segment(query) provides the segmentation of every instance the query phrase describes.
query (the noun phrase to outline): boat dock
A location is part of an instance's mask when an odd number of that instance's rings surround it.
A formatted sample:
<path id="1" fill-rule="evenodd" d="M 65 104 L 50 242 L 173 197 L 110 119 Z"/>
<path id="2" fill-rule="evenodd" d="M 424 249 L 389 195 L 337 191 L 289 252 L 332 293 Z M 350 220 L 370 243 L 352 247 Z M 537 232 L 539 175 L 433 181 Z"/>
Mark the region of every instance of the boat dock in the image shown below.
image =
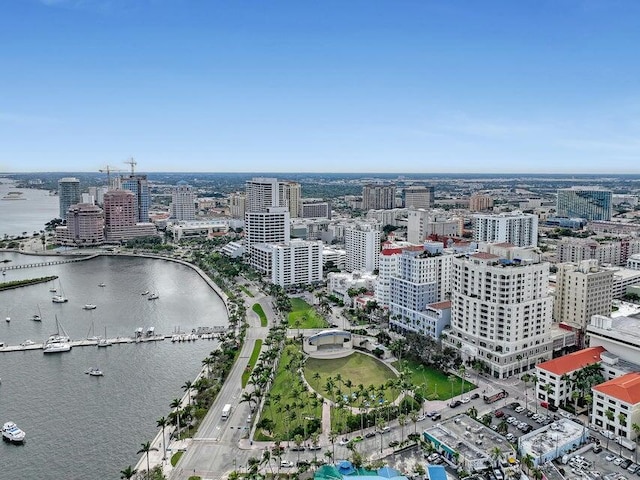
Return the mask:
<path id="1" fill-rule="evenodd" d="M 166 335 L 156 334 L 158 335 L 140 337 L 136 339 L 131 337 L 119 337 L 108 339 L 106 339 L 114 345 L 119 344 L 131 344 L 144 343 L 168 340 L 172 340 L 176 335 Z M 13 345 L 0 347 L 0 353 L 35 350 L 42 350 L 44 345 L 42 342 L 29 345 Z M 98 344 L 98 340 L 73 340 L 69 342 L 72 347 L 80 347 L 91 346 L 96 347 Z M 198 335 L 197 339 L 217 339 L 218 335 Z M 196 341 L 196 337 L 191 339 Z"/>

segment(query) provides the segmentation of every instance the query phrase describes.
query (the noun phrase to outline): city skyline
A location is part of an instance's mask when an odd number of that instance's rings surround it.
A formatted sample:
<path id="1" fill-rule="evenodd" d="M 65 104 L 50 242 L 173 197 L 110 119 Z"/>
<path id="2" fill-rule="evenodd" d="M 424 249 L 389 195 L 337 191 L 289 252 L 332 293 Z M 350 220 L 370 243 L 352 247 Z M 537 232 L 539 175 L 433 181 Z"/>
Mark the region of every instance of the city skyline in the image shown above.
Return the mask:
<path id="1" fill-rule="evenodd" d="M 568 0 L 560 2 L 522 2 L 488 1 L 478 5 L 443 2 L 325 2 L 313 5 L 287 1 L 265 5 L 246 2 L 174 2 L 109 0 L 11 0 L 0 19 L 6 72 L 0 85 L 7 94 L 0 107 L 0 172 L 95 171 L 109 164 L 125 170 L 124 161 L 132 155 L 146 172 L 226 172 L 499 173 L 638 173 L 640 92 L 636 80 L 640 71 L 637 50 L 640 34 L 636 26 L 640 5 L 630 1 Z"/>

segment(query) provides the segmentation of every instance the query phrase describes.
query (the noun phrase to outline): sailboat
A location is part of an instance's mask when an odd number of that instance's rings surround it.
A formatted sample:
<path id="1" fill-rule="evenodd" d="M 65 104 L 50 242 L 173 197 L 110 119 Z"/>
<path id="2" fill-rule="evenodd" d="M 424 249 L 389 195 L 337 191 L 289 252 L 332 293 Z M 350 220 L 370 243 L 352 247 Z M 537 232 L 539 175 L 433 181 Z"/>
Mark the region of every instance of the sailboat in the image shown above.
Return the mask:
<path id="1" fill-rule="evenodd" d="M 59 322 L 56 314 L 55 318 L 56 326 L 56 333 L 50 335 L 44 345 L 43 349 L 43 353 L 54 353 L 65 352 L 70 351 L 72 347 L 70 343 L 70 339 Z"/>
<path id="2" fill-rule="evenodd" d="M 87 335 L 87 340 L 92 341 L 96 341 L 97 343 L 100 339 L 99 337 L 95 335 L 94 328 L 94 323 L 93 321 Z"/>
<path id="3" fill-rule="evenodd" d="M 35 321 L 40 322 L 42 321 L 41 312 L 38 304 L 37 307 L 38 312 L 32 315 L 31 320 Z"/>
<path id="4" fill-rule="evenodd" d="M 10 323 L 11 319 L 9 315 L 9 310 L 7 307 L 7 314 L 5 320 L 8 323 Z"/>
<path id="5" fill-rule="evenodd" d="M 104 336 L 104 338 L 100 338 L 98 341 L 97 345 L 99 348 L 111 346 L 112 344 L 112 342 L 108 340 L 107 335 L 107 330 L 105 325 Z"/>
<path id="6" fill-rule="evenodd" d="M 61 282 L 59 283 L 60 287 L 60 294 L 54 295 L 52 298 L 52 302 L 55 303 L 64 303 L 68 302 L 68 298 L 66 297 L 65 297 Z"/>

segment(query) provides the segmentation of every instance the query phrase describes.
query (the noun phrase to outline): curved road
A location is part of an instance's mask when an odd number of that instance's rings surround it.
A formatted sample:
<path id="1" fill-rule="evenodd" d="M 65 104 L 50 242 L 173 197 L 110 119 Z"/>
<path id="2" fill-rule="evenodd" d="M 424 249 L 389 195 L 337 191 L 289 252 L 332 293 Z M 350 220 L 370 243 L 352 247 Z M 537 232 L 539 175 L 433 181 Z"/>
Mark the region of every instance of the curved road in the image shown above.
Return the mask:
<path id="1" fill-rule="evenodd" d="M 199 475 L 204 479 L 226 478 L 228 472 L 246 465 L 250 456 L 261 457 L 261 451 L 239 450 L 239 441 L 249 433 L 250 423 L 246 422 L 251 409 L 247 403 L 239 404 L 242 392 L 241 377 L 248 363 L 256 339 L 266 339 L 269 328 L 260 326 L 260 320 L 250 307 L 256 302 L 262 306 L 270 325 L 276 317 L 273 311 L 271 297 L 258 293 L 254 298 L 246 297 L 248 327 L 239 358 L 235 363 L 214 402 L 180 461 L 169 477 L 172 480 L 185 480 L 192 475 Z M 232 404 L 232 413 L 227 420 L 220 419 L 224 404 Z"/>

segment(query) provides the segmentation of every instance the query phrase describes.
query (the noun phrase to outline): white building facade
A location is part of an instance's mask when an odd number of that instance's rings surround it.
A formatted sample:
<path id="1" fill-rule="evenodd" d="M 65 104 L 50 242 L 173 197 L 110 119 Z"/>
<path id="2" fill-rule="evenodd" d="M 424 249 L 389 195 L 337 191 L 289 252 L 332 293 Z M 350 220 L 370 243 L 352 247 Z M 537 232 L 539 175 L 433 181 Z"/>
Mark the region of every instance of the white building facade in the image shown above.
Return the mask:
<path id="1" fill-rule="evenodd" d="M 475 215 L 473 218 L 473 224 L 474 240 L 478 242 L 499 243 L 503 243 L 507 242 L 516 246 L 525 247 L 537 246 L 538 230 L 538 216 L 531 214 L 525 214 L 517 211 L 493 215 Z"/>
<path id="2" fill-rule="evenodd" d="M 378 224 L 358 224 L 349 226 L 345 230 L 345 240 L 346 262 L 345 269 L 349 272 L 357 271 L 366 272 L 372 272 L 378 269 L 379 263 L 379 258 L 381 234 Z"/>
<path id="3" fill-rule="evenodd" d="M 322 242 L 318 241 L 292 240 L 287 244 L 273 245 L 271 279 L 272 283 L 285 287 L 300 284 L 308 284 L 321 282 L 323 278 Z"/>

